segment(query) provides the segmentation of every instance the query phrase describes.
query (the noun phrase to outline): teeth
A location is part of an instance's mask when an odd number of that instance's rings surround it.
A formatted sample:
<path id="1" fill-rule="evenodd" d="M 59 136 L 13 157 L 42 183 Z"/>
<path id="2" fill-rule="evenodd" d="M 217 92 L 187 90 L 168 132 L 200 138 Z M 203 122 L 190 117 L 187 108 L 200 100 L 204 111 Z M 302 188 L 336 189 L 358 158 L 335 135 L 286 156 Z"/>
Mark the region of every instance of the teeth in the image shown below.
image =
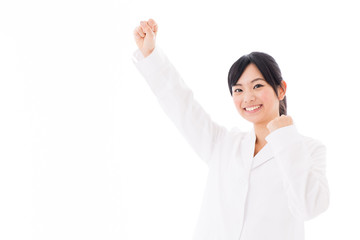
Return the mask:
<path id="1" fill-rule="evenodd" d="M 249 108 L 245 108 L 247 112 L 248 111 L 252 111 L 260 107 L 260 105 L 252 107 Z"/>

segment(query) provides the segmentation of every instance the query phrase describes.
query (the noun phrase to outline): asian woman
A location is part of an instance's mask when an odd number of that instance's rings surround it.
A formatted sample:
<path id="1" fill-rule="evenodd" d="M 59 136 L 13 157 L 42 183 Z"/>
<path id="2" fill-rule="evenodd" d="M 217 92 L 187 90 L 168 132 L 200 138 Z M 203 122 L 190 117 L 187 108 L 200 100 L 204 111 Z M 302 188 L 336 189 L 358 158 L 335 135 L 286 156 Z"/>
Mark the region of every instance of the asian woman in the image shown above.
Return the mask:
<path id="1" fill-rule="evenodd" d="M 134 30 L 135 41 L 139 49 L 134 54 L 134 63 L 149 85 L 163 109 L 202 160 L 207 164 L 209 171 L 203 202 L 193 240 L 304 240 L 304 221 L 314 218 L 325 211 L 329 204 L 329 190 L 326 175 L 326 147 L 319 141 L 300 134 L 297 130 L 291 117 L 287 115 L 286 92 L 287 84 L 282 78 L 280 69 L 274 58 L 265 53 L 255 52 L 242 56 L 231 66 L 228 76 L 228 87 L 236 109 L 242 117 L 253 124 L 251 131 L 247 132 L 234 128 L 230 130 L 214 122 L 195 99 L 192 92 L 163 52 L 155 43 L 159 25 L 152 19 L 140 23 Z"/>

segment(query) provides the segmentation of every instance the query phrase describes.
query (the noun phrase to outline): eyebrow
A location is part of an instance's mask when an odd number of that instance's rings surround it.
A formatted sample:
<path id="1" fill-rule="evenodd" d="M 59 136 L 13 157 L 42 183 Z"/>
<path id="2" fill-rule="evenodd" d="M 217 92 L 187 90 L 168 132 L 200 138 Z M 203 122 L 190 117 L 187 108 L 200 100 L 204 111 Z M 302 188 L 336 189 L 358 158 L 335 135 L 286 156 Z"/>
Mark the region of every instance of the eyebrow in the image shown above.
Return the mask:
<path id="1" fill-rule="evenodd" d="M 252 83 L 256 81 L 261 81 L 259 80 L 266 81 L 262 78 L 255 78 L 257 79 L 253 79 L 250 83 Z M 232 86 L 242 86 L 242 84 L 238 83 L 240 84 L 235 84 Z"/>

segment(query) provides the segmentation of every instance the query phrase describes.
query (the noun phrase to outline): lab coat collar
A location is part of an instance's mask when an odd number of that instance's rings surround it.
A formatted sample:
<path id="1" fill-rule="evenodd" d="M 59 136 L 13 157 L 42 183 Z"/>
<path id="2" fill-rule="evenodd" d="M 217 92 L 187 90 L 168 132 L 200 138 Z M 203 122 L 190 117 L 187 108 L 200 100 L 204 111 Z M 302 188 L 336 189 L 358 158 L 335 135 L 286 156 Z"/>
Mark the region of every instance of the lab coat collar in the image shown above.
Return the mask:
<path id="1" fill-rule="evenodd" d="M 249 133 L 248 133 L 243 142 L 242 147 L 243 158 L 248 160 L 248 167 L 252 169 L 253 169 L 261 165 L 270 160 L 274 157 L 274 154 L 270 147 L 268 143 L 257 153 L 255 157 L 252 155 L 254 154 L 256 137 L 254 128 L 253 127 Z"/>

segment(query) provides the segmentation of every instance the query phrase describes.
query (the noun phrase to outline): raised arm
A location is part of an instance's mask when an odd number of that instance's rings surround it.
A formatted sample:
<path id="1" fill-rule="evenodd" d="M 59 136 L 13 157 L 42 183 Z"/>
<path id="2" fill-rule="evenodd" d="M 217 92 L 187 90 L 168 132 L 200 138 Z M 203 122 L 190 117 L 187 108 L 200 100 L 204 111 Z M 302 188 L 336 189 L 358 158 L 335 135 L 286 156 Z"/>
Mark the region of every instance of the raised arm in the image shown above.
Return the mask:
<path id="1" fill-rule="evenodd" d="M 142 22 L 134 31 L 135 40 L 139 49 L 134 55 L 134 61 L 135 65 L 147 81 L 151 89 L 157 98 L 162 108 L 167 115 L 173 122 L 186 139 L 187 141 L 195 151 L 208 165 L 211 160 L 215 149 L 219 148 L 223 139 L 226 135 L 227 129 L 215 123 L 194 98 L 192 92 L 184 82 L 179 74 L 163 52 L 155 44 L 156 35 L 158 27 L 155 21 L 151 19 L 148 22 Z"/>

